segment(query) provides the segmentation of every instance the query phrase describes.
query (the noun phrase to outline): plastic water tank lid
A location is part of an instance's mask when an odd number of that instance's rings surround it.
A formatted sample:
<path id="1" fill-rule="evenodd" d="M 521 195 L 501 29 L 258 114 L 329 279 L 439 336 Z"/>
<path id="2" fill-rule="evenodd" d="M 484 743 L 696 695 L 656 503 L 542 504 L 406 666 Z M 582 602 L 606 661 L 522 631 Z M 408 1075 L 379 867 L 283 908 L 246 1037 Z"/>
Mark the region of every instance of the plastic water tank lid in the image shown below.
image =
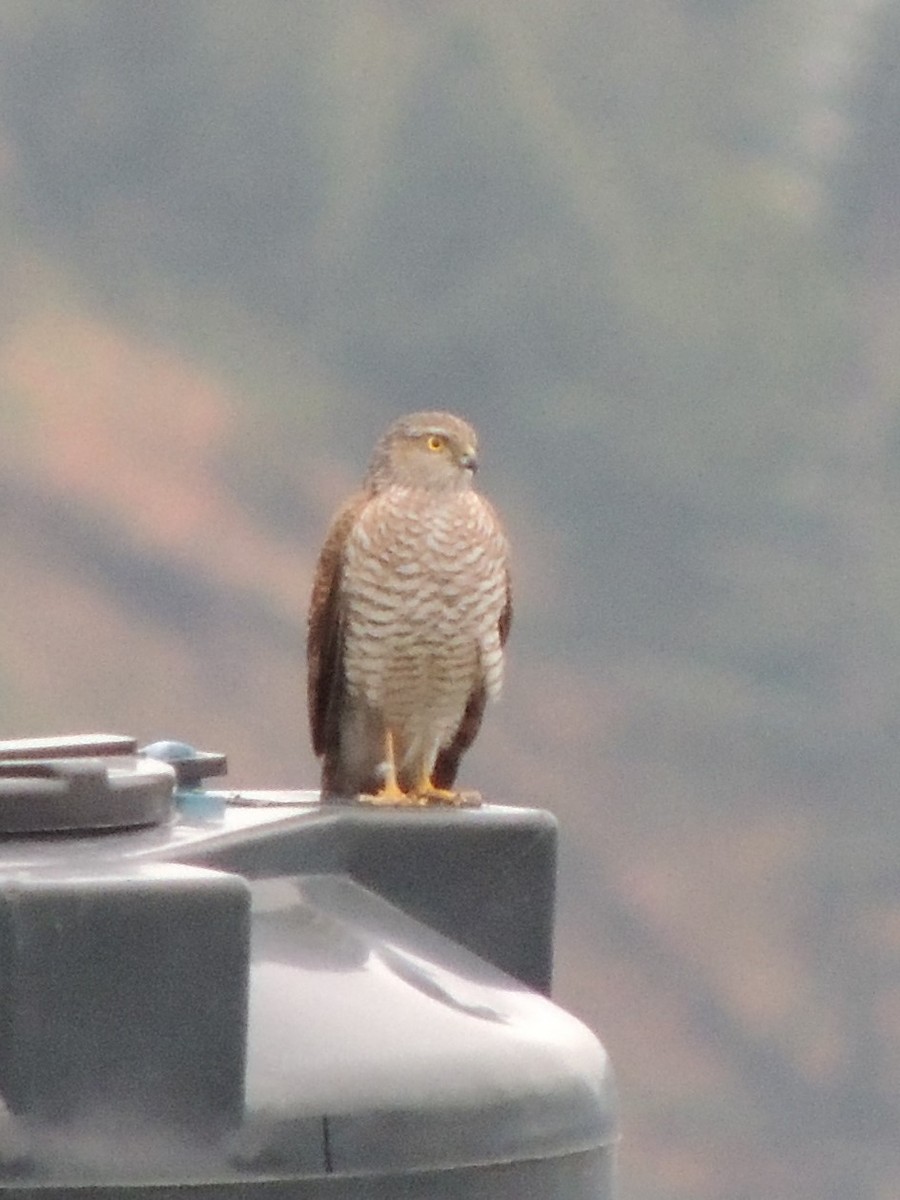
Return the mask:
<path id="1" fill-rule="evenodd" d="M 88 757 L 119 755 L 134 755 L 137 747 L 136 739 L 127 735 L 100 733 L 89 733 L 0 740 L 0 761 L 16 759 L 38 759 Z"/>
<path id="2" fill-rule="evenodd" d="M 160 824 L 172 814 L 175 770 L 167 764 L 129 757 L 26 758 L 0 760 L 0 834 L 33 834 L 53 832 L 95 832 Z"/>

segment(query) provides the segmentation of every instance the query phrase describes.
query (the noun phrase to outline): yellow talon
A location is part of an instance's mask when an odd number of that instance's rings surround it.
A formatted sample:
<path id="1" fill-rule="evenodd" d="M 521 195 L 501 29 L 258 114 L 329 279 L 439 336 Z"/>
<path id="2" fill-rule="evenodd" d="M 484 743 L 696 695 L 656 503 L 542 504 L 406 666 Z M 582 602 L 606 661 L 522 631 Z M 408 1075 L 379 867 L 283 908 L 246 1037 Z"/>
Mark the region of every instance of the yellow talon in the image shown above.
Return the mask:
<path id="1" fill-rule="evenodd" d="M 358 798 L 359 802 L 376 806 L 408 806 L 417 802 L 415 798 L 405 793 L 398 786 L 390 787 L 386 785 L 376 793 L 361 793 Z"/>
<path id="2" fill-rule="evenodd" d="M 358 798 L 360 803 L 369 804 L 376 806 L 410 806 L 421 803 L 415 795 L 406 793 L 400 788 L 397 778 L 395 765 L 392 733 L 388 731 L 385 738 L 385 779 L 381 788 L 375 793 L 361 793 Z"/>
<path id="3" fill-rule="evenodd" d="M 457 807 L 468 806 L 472 807 L 481 805 L 481 797 L 479 793 L 474 791 L 456 791 L 438 787 L 432 782 L 431 778 L 426 776 L 420 779 L 414 791 L 419 803 L 423 805 L 443 805 Z"/>
<path id="4" fill-rule="evenodd" d="M 437 787 L 428 775 L 421 776 L 416 786 L 410 792 L 404 792 L 400 786 L 397 778 L 394 754 L 393 735 L 389 730 L 385 737 L 385 776 L 383 786 L 376 793 L 363 793 L 358 796 L 359 803 L 388 807 L 425 807 L 430 806 L 473 807 L 481 805 L 481 795 L 474 791 L 456 791 Z"/>

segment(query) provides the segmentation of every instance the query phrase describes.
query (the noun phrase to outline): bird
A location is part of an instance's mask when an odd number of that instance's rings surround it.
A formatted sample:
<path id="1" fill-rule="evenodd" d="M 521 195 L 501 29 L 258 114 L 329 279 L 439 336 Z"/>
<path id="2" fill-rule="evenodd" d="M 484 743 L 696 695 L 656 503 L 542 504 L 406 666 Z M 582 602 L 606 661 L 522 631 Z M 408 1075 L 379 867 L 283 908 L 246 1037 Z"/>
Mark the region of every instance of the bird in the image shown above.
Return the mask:
<path id="1" fill-rule="evenodd" d="M 476 432 L 468 422 L 446 411 L 416 412 L 396 419 L 376 442 L 361 488 L 342 504 L 333 517 L 318 558 L 310 600 L 307 631 L 308 701 L 312 748 L 321 761 L 321 802 L 358 802 L 386 806 L 479 805 L 480 793 L 454 789 L 460 758 L 477 737 L 487 702 L 501 693 L 504 653 L 512 618 L 509 548 L 504 528 L 491 503 L 473 487 L 478 449 Z"/>

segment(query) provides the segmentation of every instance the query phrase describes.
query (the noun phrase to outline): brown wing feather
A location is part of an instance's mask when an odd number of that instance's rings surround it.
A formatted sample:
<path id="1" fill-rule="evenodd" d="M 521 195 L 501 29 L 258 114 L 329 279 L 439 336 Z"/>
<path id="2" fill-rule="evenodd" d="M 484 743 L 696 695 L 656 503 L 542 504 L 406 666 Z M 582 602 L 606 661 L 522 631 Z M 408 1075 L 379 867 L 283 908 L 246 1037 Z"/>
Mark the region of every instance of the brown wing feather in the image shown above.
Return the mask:
<path id="1" fill-rule="evenodd" d="M 501 613 L 498 624 L 499 635 L 501 647 L 505 646 L 511 628 L 513 613 L 512 594 L 510 574 L 507 568 L 506 577 L 506 595 L 504 608 Z"/>
<path id="2" fill-rule="evenodd" d="M 444 789 L 451 789 L 455 780 L 461 757 L 474 741 L 482 722 L 486 701 L 486 693 L 482 684 L 471 693 L 462 719 L 452 742 L 438 753 L 432 776 L 433 783 L 438 787 Z"/>
<path id="3" fill-rule="evenodd" d="M 322 756 L 337 742 L 344 690 L 342 608 L 341 585 L 344 546 L 348 535 L 366 501 L 365 494 L 351 496 L 334 517 L 318 559 L 309 608 L 307 638 L 307 675 L 308 705 L 311 737 L 315 755 Z"/>
<path id="4" fill-rule="evenodd" d="M 479 684 L 470 695 L 461 721 L 452 742 L 440 751 L 437 757 L 432 777 L 434 784 L 440 788 L 451 790 L 456 777 L 461 757 L 473 743 L 482 723 L 487 697 L 483 684 Z M 507 571 L 506 602 L 499 618 L 498 627 L 501 646 L 505 645 L 508 638 L 512 620 L 512 599 L 510 579 Z"/>

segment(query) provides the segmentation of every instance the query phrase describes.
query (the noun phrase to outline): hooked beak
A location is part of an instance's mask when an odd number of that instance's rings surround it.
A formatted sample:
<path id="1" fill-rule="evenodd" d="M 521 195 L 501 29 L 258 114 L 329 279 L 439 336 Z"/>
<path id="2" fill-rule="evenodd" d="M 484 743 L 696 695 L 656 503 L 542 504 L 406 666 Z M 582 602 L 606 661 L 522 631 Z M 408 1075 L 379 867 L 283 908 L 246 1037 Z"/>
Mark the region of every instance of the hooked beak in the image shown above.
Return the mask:
<path id="1" fill-rule="evenodd" d="M 473 449 L 467 449 L 459 458 L 459 463 L 462 468 L 470 471 L 474 474 L 477 470 L 478 466 L 477 458 Z"/>

